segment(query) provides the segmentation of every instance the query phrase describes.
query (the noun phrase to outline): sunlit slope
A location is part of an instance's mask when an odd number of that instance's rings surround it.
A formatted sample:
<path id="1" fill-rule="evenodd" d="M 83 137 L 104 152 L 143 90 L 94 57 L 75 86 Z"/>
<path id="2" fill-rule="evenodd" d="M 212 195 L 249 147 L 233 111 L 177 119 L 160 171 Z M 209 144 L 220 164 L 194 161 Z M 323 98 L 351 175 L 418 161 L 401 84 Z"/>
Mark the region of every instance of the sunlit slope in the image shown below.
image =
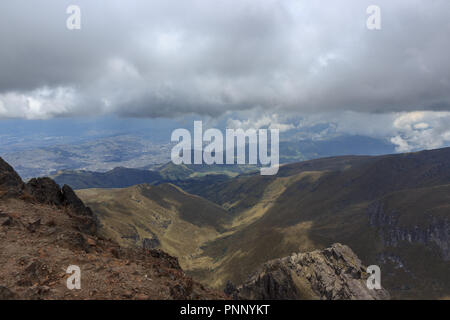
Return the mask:
<path id="1" fill-rule="evenodd" d="M 176 255 L 184 266 L 188 266 L 191 256 L 196 253 L 201 244 L 206 241 L 214 238 L 223 230 L 222 226 L 229 214 L 219 206 L 197 196 L 188 194 L 173 185 L 165 184 L 159 186 L 139 185 L 123 189 L 88 189 L 76 191 L 83 201 L 93 209 L 98 216 L 102 225 L 100 232 L 103 236 L 113 239 L 123 245 L 132 245 L 141 246 L 145 244 L 160 248 L 169 253 Z"/>

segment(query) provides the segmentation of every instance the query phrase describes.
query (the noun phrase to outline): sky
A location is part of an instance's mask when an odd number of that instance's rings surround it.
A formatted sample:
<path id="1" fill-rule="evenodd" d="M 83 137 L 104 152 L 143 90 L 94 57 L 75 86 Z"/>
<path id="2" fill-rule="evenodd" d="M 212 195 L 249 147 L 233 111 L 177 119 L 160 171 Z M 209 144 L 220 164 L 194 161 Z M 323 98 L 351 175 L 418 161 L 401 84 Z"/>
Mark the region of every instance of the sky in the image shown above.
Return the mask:
<path id="1" fill-rule="evenodd" d="M 277 127 L 284 131 L 325 123 L 332 125 L 335 132 L 382 137 L 392 142 L 399 152 L 440 147 L 450 143 L 450 2 L 446 0 L 325 0 L 321 1 L 299 0 L 160 0 L 94 0 L 33 0 L 5 0 L 0 2 L 0 119 L 21 119 L 42 120 L 58 118 L 120 117 L 125 118 L 174 119 L 199 116 L 241 127 Z M 69 16 L 65 11 L 69 5 L 78 5 L 81 10 L 81 30 L 68 30 L 65 24 Z M 366 11 L 370 4 L 381 8 L 381 30 L 369 30 L 365 24 L 369 16 Z"/>

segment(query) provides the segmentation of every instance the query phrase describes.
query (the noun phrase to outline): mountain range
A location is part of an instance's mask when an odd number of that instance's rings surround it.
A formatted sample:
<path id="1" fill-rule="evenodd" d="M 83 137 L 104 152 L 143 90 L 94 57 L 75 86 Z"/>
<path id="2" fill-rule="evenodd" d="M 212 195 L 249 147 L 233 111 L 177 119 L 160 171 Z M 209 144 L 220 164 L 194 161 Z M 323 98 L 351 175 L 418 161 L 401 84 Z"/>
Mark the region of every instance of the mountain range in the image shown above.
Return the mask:
<path id="1" fill-rule="evenodd" d="M 186 164 L 175 165 L 171 162 L 161 165 L 154 165 L 138 169 L 121 167 L 117 167 L 112 170 L 105 172 L 101 172 L 78 170 L 62 170 L 51 176 L 59 185 L 67 184 L 76 189 L 97 188 L 122 188 L 144 183 L 155 185 L 165 183 L 172 183 L 189 188 L 193 188 L 197 185 L 203 186 L 212 181 L 220 181 L 229 179 L 243 173 L 255 172 L 258 168 L 252 165 L 184 165 Z"/>
<path id="2" fill-rule="evenodd" d="M 322 250 L 338 242 L 349 246 L 365 264 L 380 265 L 382 273 L 382 282 L 393 298 L 445 298 L 450 296 L 449 260 L 450 226 L 449 218 L 450 206 L 450 148 L 411 153 L 379 156 L 348 156 L 325 158 L 284 165 L 276 176 L 263 176 L 249 172 L 225 179 L 220 175 L 209 175 L 207 184 L 185 180 L 178 184 L 141 185 L 122 189 L 89 189 L 76 191 L 81 199 L 93 208 L 101 223 L 100 231 L 103 236 L 112 238 L 126 246 L 148 246 L 162 249 L 179 258 L 181 266 L 196 280 L 215 288 L 225 288 L 227 281 L 237 286 L 244 283 L 262 264 L 270 260 L 286 257 L 296 252 Z M 213 219 L 205 212 L 207 207 Z"/>
<path id="3" fill-rule="evenodd" d="M 202 198 L 188 194 L 177 187 L 167 184 L 155 187 L 146 185 L 129 188 L 128 193 L 116 188 L 113 197 L 101 190 L 90 194 L 107 202 L 116 201 L 108 214 L 107 209 L 104 215 L 94 212 L 82 202 L 68 185 L 61 187 L 49 178 L 33 178 L 25 184 L 11 166 L 0 157 L 0 300 L 23 299 L 135 299 L 139 300 L 156 299 L 207 299 L 252 298 L 244 294 L 253 294 L 253 298 L 275 299 L 293 298 L 322 299 L 389 299 L 389 293 L 384 289 L 372 291 L 365 284 L 369 276 L 359 260 L 350 248 L 336 244 L 321 253 L 313 252 L 309 255 L 300 254 L 297 260 L 290 258 L 299 267 L 288 269 L 280 262 L 261 278 L 276 286 L 276 291 L 270 286 L 260 286 L 261 281 L 248 282 L 245 287 L 237 288 L 230 284 L 223 293 L 200 284 L 185 274 L 175 257 L 155 248 L 161 246 L 158 236 L 162 239 L 165 247 L 174 251 L 191 250 L 197 247 L 196 238 L 199 242 L 225 231 L 221 226 L 228 218 L 227 212 L 222 208 Z M 75 291 L 68 287 L 77 269 L 81 280 Z M 314 277 L 297 272 L 306 264 L 316 273 Z M 142 216 L 134 215 L 127 217 L 127 211 L 144 209 Z M 135 245 L 143 231 L 152 238 L 143 238 L 139 248 Z M 146 225 L 158 226 L 163 233 L 154 234 Z M 129 195 L 136 203 L 134 208 L 128 208 Z M 310 258 L 306 261 L 300 257 L 323 257 L 316 262 Z M 135 241 L 130 245 L 119 245 L 122 240 Z M 104 237 L 115 232 L 117 241 Z M 130 235 L 127 225 L 137 232 Z M 117 210 L 123 210 L 124 216 L 116 215 Z M 107 226 L 100 222 L 108 221 Z M 142 225 L 135 227 L 140 220 Z M 93 208 L 98 213 L 100 208 Z M 210 234 L 203 230 L 211 230 Z"/>

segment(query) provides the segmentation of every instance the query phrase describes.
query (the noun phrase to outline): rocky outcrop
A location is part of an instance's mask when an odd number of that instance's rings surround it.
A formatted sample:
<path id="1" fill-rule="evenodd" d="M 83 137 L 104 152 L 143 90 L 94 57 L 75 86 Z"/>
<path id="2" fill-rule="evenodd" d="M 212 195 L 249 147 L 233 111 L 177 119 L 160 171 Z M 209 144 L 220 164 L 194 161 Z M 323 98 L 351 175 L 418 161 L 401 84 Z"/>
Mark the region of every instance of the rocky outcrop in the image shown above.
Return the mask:
<path id="1" fill-rule="evenodd" d="M 159 250 L 145 250 L 141 248 L 122 248 L 115 243 L 97 236 L 78 231 L 78 225 L 71 216 L 66 214 L 65 209 L 53 206 L 38 204 L 16 199 L 0 202 L 0 211 L 2 215 L 12 218 L 12 223 L 0 226 L 0 300 L 19 299 L 130 299 L 146 300 L 151 299 L 223 299 L 228 298 L 222 293 L 208 289 L 187 276 L 181 268 L 177 259 Z M 68 290 L 67 285 L 67 278 L 71 275 L 65 271 L 72 264 L 79 266 L 81 273 L 81 290 Z M 28 227 L 31 222 L 34 226 L 33 231 Z"/>
<path id="2" fill-rule="evenodd" d="M 21 194 L 22 190 L 24 186 L 23 181 L 13 168 L 6 162 L 0 157 L 0 186 L 1 196 L 15 196 Z"/>
<path id="3" fill-rule="evenodd" d="M 89 207 L 86 207 L 83 203 L 69 186 L 65 185 L 61 188 L 51 179 L 46 177 L 42 178 L 34 178 L 25 184 L 13 168 L 0 157 L 0 198 L 19 198 L 26 201 L 48 205 L 52 205 L 68 209 L 67 212 L 74 220 L 78 222 L 78 227 L 80 231 L 94 234 L 98 227 L 98 220 Z M 10 217 L 2 217 L 0 221 L 2 225 L 10 223 Z M 30 228 L 34 228 L 31 224 Z"/>
<path id="4" fill-rule="evenodd" d="M 25 186 L 25 191 L 34 197 L 39 203 L 56 205 L 65 206 L 69 206 L 76 211 L 79 215 L 92 215 L 91 210 L 87 207 L 84 204 L 78 197 L 75 193 L 72 188 L 67 185 L 65 185 L 61 188 L 55 181 L 47 177 L 41 178 L 34 178 L 29 181 Z"/>
<path id="5" fill-rule="evenodd" d="M 64 185 L 61 190 L 61 192 L 63 199 L 63 205 L 70 207 L 74 210 L 77 214 L 87 216 L 93 216 L 93 214 L 90 208 L 84 205 L 84 204 L 81 199 L 77 196 L 71 187 L 67 185 Z"/>
<path id="6" fill-rule="evenodd" d="M 39 203 L 58 205 L 62 205 L 64 201 L 62 193 L 60 188 L 58 184 L 57 184 L 51 179 L 47 177 L 42 178 L 34 178 L 29 181 L 25 186 L 25 190 L 36 199 Z"/>
<path id="7" fill-rule="evenodd" d="M 416 225 L 412 227 L 408 227 L 400 225 L 398 215 L 394 212 L 386 212 L 383 201 L 374 201 L 369 206 L 367 210 L 370 224 L 379 230 L 379 234 L 384 245 L 395 247 L 401 242 L 416 243 L 427 245 L 434 244 L 440 249 L 443 260 L 450 261 L 450 220 L 447 218 L 441 219 L 431 216 L 427 217 L 428 223 L 421 226 Z"/>
<path id="8" fill-rule="evenodd" d="M 0 191 L 17 190 L 16 194 L 11 193 L 0 201 L 0 300 L 23 299 L 135 299 L 139 300 L 158 299 L 227 299 L 223 293 L 206 288 L 186 275 L 180 266 L 177 259 L 160 250 L 137 248 L 123 248 L 113 241 L 99 237 L 95 231 L 91 228 L 94 218 L 91 212 L 68 186 L 61 188 L 49 178 L 32 179 L 26 186 L 10 166 L 0 160 Z M 81 273 L 81 290 L 68 290 L 67 281 L 71 273 L 67 270 L 71 264 L 77 265 Z"/>
<path id="9" fill-rule="evenodd" d="M 89 207 L 86 207 L 83 203 L 69 186 L 65 185 L 61 188 L 50 178 L 45 177 L 43 178 L 33 178 L 25 185 L 24 189 L 25 193 L 31 196 L 37 202 L 44 204 L 54 205 L 71 209 L 67 212 L 76 219 L 78 220 L 80 230 L 93 234 L 95 233 L 98 227 L 98 220 Z"/>
<path id="10" fill-rule="evenodd" d="M 273 260 L 266 263 L 240 287 L 236 288 L 230 283 L 227 284 L 226 293 L 237 299 L 255 299 L 270 300 L 301 299 L 344 300 L 374 300 L 389 299 L 389 294 L 385 289 L 375 290 L 368 289 L 366 284 L 368 276 L 366 269 L 358 258 L 347 245 L 335 244 L 329 248 L 319 251 L 294 254 L 288 257 Z"/>
<path id="11" fill-rule="evenodd" d="M 47 204 L 65 207 L 70 207 L 76 215 L 92 217 L 93 215 L 92 211 L 80 200 L 71 187 L 65 185 L 61 188 L 55 181 L 47 177 L 38 178 L 34 178 L 25 184 L 13 168 L 0 157 L 0 191 L 2 196 L 22 196 L 22 198 L 37 202 L 43 204 Z"/>

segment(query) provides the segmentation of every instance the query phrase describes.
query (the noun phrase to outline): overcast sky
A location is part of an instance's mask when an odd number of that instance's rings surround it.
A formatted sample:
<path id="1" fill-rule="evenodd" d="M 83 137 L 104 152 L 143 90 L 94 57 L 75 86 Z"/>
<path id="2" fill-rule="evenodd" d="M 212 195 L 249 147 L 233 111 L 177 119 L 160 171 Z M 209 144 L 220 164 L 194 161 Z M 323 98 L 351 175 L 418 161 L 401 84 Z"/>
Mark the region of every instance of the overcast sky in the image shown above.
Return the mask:
<path id="1" fill-rule="evenodd" d="M 288 119 L 291 115 L 301 115 L 312 121 L 340 121 L 341 130 L 354 131 L 353 125 L 357 120 L 361 132 L 388 135 L 401 150 L 408 150 L 407 144 L 419 140 L 429 146 L 450 141 L 450 0 L 325 0 L 321 1 L 299 0 L 153 0 L 149 1 L 87 0 L 58 1 L 50 0 L 1 0 L 0 5 L 0 118 L 44 119 L 53 117 L 115 114 L 127 117 L 178 117 L 188 114 L 208 115 L 215 118 L 231 112 L 249 114 L 247 121 L 276 120 L 276 124 L 290 126 Z M 373 4 L 381 8 L 382 30 L 373 31 L 366 29 L 367 7 Z M 71 3 L 81 7 L 81 30 L 66 29 L 67 8 Z"/>

